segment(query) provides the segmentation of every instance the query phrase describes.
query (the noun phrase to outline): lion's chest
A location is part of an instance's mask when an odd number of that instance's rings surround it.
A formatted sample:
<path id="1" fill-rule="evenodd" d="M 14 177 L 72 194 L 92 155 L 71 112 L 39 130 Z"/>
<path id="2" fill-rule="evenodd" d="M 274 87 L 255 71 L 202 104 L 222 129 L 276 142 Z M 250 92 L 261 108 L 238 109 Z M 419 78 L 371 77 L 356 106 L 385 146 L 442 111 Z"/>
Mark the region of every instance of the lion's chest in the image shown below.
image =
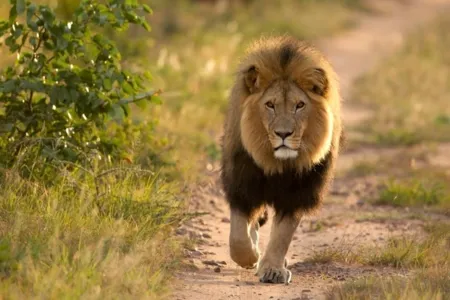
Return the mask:
<path id="1" fill-rule="evenodd" d="M 330 153 L 321 164 L 314 166 L 311 170 L 299 173 L 294 170 L 288 170 L 280 174 L 269 175 L 265 175 L 262 169 L 257 166 L 253 160 L 244 150 L 234 155 L 232 172 L 225 175 L 225 190 L 231 201 L 245 206 L 250 210 L 265 204 L 272 206 L 278 211 L 287 213 L 313 209 L 320 203 L 324 188 L 332 157 Z"/>

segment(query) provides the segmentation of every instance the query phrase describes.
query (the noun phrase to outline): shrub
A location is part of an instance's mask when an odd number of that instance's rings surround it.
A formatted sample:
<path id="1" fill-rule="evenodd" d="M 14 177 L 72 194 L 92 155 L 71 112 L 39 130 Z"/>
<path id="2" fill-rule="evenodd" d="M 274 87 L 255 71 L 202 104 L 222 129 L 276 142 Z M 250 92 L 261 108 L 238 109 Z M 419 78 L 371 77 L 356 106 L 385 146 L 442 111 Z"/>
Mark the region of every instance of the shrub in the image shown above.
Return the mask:
<path id="1" fill-rule="evenodd" d="M 108 122 L 126 121 L 129 116 L 130 104 L 144 105 L 146 101 L 158 102 L 157 93 L 145 89 L 150 78 L 150 73 L 137 74 L 125 69 L 121 66 L 121 54 L 112 41 L 99 32 L 103 28 L 111 28 L 116 31 L 126 30 L 131 23 L 150 30 L 144 15 L 152 12 L 147 5 L 138 4 L 136 0 L 110 0 L 98 2 L 93 0 L 82 0 L 70 20 L 59 20 L 51 8 L 45 5 L 36 5 L 26 0 L 11 0 L 11 7 L 9 20 L 0 21 L 0 39 L 17 57 L 15 64 L 4 69 L 0 74 L 0 166 L 6 167 L 19 166 L 23 175 L 44 175 L 51 176 L 55 164 L 74 163 L 90 166 L 100 158 L 114 159 L 120 157 L 123 151 L 123 141 L 114 138 L 105 131 Z"/>

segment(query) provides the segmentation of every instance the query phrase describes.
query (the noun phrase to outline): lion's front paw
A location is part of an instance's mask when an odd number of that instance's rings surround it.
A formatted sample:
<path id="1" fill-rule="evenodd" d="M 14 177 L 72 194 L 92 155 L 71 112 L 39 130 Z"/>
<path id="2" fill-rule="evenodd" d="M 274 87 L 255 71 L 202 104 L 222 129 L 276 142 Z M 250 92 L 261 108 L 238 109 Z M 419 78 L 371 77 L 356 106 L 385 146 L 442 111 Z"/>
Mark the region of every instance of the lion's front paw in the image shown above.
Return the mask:
<path id="1" fill-rule="evenodd" d="M 259 278 L 260 282 L 267 283 L 283 283 L 287 284 L 291 283 L 292 273 L 286 268 L 288 263 L 285 258 L 283 264 L 279 265 L 278 263 L 275 263 L 266 257 L 266 258 L 261 261 L 258 267 L 256 274 Z"/>
<path id="2" fill-rule="evenodd" d="M 258 249 L 252 246 L 251 242 L 245 243 L 235 242 L 231 241 L 230 253 L 232 260 L 242 267 L 248 269 L 252 269 L 256 267 L 259 260 L 260 254 Z"/>
<path id="3" fill-rule="evenodd" d="M 283 267 L 281 268 L 272 268 L 270 267 L 263 270 L 258 275 L 260 276 L 259 281 L 265 283 L 273 283 L 277 284 L 281 283 L 288 284 L 291 282 L 292 274 L 289 270 Z"/>

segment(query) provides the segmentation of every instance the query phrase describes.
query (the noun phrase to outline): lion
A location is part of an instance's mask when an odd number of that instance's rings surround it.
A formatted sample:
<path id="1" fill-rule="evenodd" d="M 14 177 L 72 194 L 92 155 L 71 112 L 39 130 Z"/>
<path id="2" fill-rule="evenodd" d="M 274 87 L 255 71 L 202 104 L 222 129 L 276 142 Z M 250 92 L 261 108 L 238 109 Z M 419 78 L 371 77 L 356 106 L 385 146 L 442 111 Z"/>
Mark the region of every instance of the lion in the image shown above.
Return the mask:
<path id="1" fill-rule="evenodd" d="M 338 156 L 342 134 L 340 111 L 341 100 L 337 75 L 331 65 L 320 51 L 304 42 L 289 36 L 276 36 L 259 39 L 252 44 L 240 64 L 229 98 L 229 105 L 224 124 L 224 133 L 222 137 L 221 181 L 230 210 L 230 232 L 229 239 L 230 255 L 234 262 L 244 268 L 256 268 L 256 274 L 262 283 L 290 283 L 292 275 L 288 269 L 285 257 L 301 217 L 318 209 L 333 177 L 335 162 Z M 268 218 L 267 207 L 272 207 L 275 212 L 268 244 L 262 258 L 258 245 L 258 231 Z"/>

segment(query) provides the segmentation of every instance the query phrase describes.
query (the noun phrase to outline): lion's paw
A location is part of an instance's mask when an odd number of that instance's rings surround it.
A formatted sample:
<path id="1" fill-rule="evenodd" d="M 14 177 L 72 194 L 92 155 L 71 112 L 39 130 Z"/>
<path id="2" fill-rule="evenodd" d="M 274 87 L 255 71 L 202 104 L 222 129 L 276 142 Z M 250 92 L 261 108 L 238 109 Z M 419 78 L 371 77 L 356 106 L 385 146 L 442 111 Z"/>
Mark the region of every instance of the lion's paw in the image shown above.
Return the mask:
<path id="1" fill-rule="evenodd" d="M 257 248 L 252 247 L 252 245 L 247 245 L 243 243 L 232 243 L 230 249 L 231 259 L 243 268 L 252 269 L 256 267 L 260 257 L 260 254 Z"/>
<path id="2" fill-rule="evenodd" d="M 265 283 L 272 283 L 279 284 L 281 283 L 288 284 L 291 282 L 292 274 L 289 270 L 283 267 L 284 268 L 268 268 L 263 271 L 259 278 L 260 282 Z"/>

